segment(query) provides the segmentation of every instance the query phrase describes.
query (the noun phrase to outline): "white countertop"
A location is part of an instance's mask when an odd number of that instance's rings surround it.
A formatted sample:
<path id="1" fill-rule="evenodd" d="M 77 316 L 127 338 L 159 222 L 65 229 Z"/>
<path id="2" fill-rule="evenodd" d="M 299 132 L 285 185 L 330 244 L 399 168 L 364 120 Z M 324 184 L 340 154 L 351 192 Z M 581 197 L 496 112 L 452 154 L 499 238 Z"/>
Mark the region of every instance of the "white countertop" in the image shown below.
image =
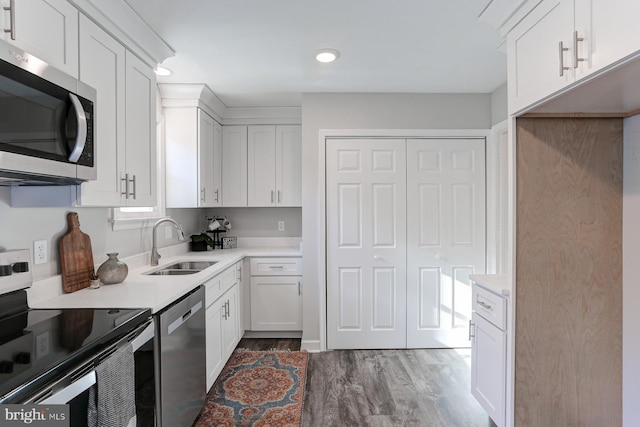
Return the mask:
<path id="1" fill-rule="evenodd" d="M 30 307 L 35 308 L 150 308 L 154 314 L 245 257 L 301 257 L 300 247 L 243 247 L 243 248 L 198 252 L 189 252 L 164 248 L 160 250 L 162 257 L 158 266 L 150 266 L 147 258 L 146 265 L 136 266 L 148 253 L 122 260 L 130 266 L 128 275 L 123 283 L 111 285 L 103 285 L 97 289 L 86 288 L 72 293 L 63 293 L 60 277 L 58 276 L 34 283 L 28 291 Z M 156 270 L 163 266 L 185 260 L 196 260 L 219 261 L 212 266 L 195 274 L 170 276 L 151 276 L 143 273 Z"/>
<path id="2" fill-rule="evenodd" d="M 506 275 L 491 274 L 487 275 L 474 275 L 469 276 L 472 281 L 490 291 L 499 295 L 509 296 L 511 292 L 511 286 Z"/>

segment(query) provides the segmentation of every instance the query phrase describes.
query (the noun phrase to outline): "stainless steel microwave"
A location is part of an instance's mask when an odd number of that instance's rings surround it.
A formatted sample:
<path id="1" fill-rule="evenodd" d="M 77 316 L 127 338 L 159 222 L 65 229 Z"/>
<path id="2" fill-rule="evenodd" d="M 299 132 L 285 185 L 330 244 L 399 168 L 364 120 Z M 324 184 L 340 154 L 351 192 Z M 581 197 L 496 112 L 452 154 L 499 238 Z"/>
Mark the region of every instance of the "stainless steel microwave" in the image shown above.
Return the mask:
<path id="1" fill-rule="evenodd" d="M 96 151 L 94 133 L 96 91 L 73 77 L 53 67 L 36 57 L 0 40 L 0 185 L 56 185 L 75 184 L 97 178 Z"/>

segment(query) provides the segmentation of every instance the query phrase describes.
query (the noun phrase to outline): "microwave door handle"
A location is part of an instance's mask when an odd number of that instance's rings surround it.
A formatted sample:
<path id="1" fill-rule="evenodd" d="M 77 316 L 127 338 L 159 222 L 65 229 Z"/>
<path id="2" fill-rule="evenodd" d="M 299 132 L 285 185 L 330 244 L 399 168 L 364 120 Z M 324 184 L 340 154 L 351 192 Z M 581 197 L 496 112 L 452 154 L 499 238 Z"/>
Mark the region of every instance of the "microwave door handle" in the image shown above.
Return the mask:
<path id="1" fill-rule="evenodd" d="M 91 371 L 76 381 L 43 400 L 35 403 L 40 404 L 67 404 L 76 397 L 87 390 L 95 384 L 96 384 L 96 374 L 95 369 Z"/>
<path id="2" fill-rule="evenodd" d="M 78 131 L 74 147 L 68 159 L 71 163 L 77 163 L 84 149 L 87 135 L 87 122 L 84 109 L 80 101 L 76 95 L 72 93 L 69 93 L 69 98 L 75 111 L 77 121 Z"/>

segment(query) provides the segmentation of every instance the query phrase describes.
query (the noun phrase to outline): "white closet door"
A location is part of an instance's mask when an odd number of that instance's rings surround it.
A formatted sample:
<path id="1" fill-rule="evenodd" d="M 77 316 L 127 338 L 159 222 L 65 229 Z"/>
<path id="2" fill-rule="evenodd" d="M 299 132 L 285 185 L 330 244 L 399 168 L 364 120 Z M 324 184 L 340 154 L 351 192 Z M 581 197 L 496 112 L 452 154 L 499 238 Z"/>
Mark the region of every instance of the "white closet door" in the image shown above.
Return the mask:
<path id="1" fill-rule="evenodd" d="M 326 143 L 327 239 L 327 320 L 328 347 L 332 349 L 365 348 L 402 348 L 406 346 L 406 151 L 404 139 L 332 139 Z"/>
<path id="2" fill-rule="evenodd" d="M 415 348 L 469 347 L 468 324 L 471 315 L 471 286 L 469 275 L 485 272 L 485 139 L 418 139 L 407 141 L 407 347 Z"/>

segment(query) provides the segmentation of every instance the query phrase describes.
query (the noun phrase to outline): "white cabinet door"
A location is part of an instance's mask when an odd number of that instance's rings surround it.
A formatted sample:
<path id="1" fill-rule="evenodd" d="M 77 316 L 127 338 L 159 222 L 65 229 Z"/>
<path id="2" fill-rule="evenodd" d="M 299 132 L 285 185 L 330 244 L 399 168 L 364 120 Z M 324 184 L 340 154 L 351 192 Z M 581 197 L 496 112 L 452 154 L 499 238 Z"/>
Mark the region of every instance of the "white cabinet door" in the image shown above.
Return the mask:
<path id="1" fill-rule="evenodd" d="M 585 60 L 579 62 L 576 72 L 578 79 L 605 67 L 640 50 L 640 26 L 636 20 L 640 14 L 640 3 L 636 0 L 575 0 L 575 29 L 578 37 L 584 39 L 578 42 L 578 57 Z"/>
<path id="2" fill-rule="evenodd" d="M 302 180 L 301 155 L 301 126 L 293 125 L 295 126 L 276 126 L 276 205 L 283 206 L 300 207 L 302 204 L 302 189 L 301 184 Z"/>
<path id="3" fill-rule="evenodd" d="M 276 202 L 276 149 L 275 126 L 248 126 L 248 206 L 275 206 Z"/>
<path id="4" fill-rule="evenodd" d="M 238 323 L 240 319 L 239 313 L 238 294 L 238 286 L 236 285 L 229 289 L 221 299 L 223 300 L 223 317 L 221 333 L 222 339 L 222 349 L 225 360 L 229 358 L 239 341 L 238 328 Z"/>
<path id="5" fill-rule="evenodd" d="M 120 178 L 128 178 L 127 195 L 127 206 L 153 206 L 157 205 L 156 190 L 156 112 L 155 102 L 156 94 L 155 75 L 152 69 L 127 50 L 126 55 L 125 110 L 126 114 L 125 128 L 126 148 L 126 175 Z"/>
<path id="6" fill-rule="evenodd" d="M 484 408 L 498 427 L 505 426 L 506 392 L 506 332 L 502 331 L 475 313 L 473 313 L 472 318 L 473 329 L 472 346 L 471 389 L 472 394 Z"/>
<path id="7" fill-rule="evenodd" d="M 213 192 L 212 197 L 209 198 L 212 207 L 218 207 L 222 206 L 222 127 L 218 122 L 214 121 L 213 124 L 213 158 L 212 162 L 209 166 L 212 170 L 213 177 L 212 186 Z"/>
<path id="8" fill-rule="evenodd" d="M 82 183 L 78 190 L 78 203 L 83 206 L 119 206 L 123 204 L 120 178 L 125 166 L 125 154 L 126 148 L 124 123 L 125 119 L 125 48 L 102 29 L 83 15 L 81 15 L 79 24 L 80 32 L 80 80 L 96 89 L 98 102 L 96 106 L 96 142 L 97 180 Z"/>
<path id="9" fill-rule="evenodd" d="M 301 126 L 272 126 L 248 126 L 248 206 L 301 206 Z"/>
<path id="10" fill-rule="evenodd" d="M 10 3 L 10 0 L 2 0 L 0 10 L 0 37 L 43 60 L 49 64 L 73 76 L 78 77 L 78 10 L 65 0 L 18 0 Z M 9 10 L 11 3 L 13 4 L 13 10 Z M 10 26 L 13 16 L 14 26 Z"/>
<path id="11" fill-rule="evenodd" d="M 197 130 L 198 136 L 197 153 L 196 158 L 198 162 L 197 167 L 199 174 L 199 185 L 195 185 L 199 191 L 197 199 L 192 207 L 209 207 L 216 206 L 216 200 L 219 200 L 219 189 L 216 188 L 216 173 L 218 168 L 215 167 L 215 127 L 216 123 L 214 119 L 206 113 L 200 109 L 197 109 L 198 121 L 198 126 Z M 188 162 L 181 164 L 176 164 L 175 167 L 182 169 L 188 169 Z M 175 162 L 175 159 L 167 159 L 167 162 Z"/>
<path id="12" fill-rule="evenodd" d="M 302 331 L 302 296 L 301 298 L 302 288 L 301 276 L 271 276 L 267 277 L 251 276 L 251 331 Z"/>
<path id="13" fill-rule="evenodd" d="M 222 205 L 226 207 L 247 207 L 247 126 L 222 126 Z"/>
<path id="14" fill-rule="evenodd" d="M 406 344 L 406 154 L 405 139 L 331 139 L 326 142 L 327 216 L 327 325 L 328 347 L 332 349 L 365 348 L 404 348 Z"/>
<path id="15" fill-rule="evenodd" d="M 471 316 L 471 282 L 468 275 L 485 273 L 485 139 L 416 139 L 407 141 L 407 348 L 468 347 L 468 322 Z"/>
<path id="16" fill-rule="evenodd" d="M 223 298 L 220 298 L 206 309 L 206 370 L 207 374 L 206 383 L 207 391 L 211 388 L 227 360 L 223 353 L 222 333 L 223 327 L 224 303 Z"/>
<path id="17" fill-rule="evenodd" d="M 555 92 L 575 80 L 575 74 L 572 61 L 573 53 L 572 39 L 573 27 L 574 0 L 543 0 L 540 4 L 515 27 L 507 36 L 508 61 L 508 74 L 509 112 L 514 113 Z M 561 51 L 560 42 L 565 50 Z"/>

